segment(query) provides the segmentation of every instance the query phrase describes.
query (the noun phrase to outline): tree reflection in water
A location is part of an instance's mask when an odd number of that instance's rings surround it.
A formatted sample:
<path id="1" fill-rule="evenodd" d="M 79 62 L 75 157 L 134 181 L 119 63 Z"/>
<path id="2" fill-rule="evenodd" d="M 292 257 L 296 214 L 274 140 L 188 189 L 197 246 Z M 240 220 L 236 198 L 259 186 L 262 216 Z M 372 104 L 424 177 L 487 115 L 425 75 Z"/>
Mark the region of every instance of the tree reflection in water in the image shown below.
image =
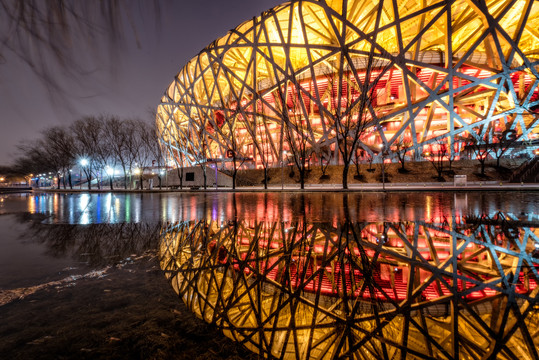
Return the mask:
<path id="1" fill-rule="evenodd" d="M 221 221 L 211 220 L 178 222 L 162 228 L 160 247 L 161 266 L 176 292 L 195 314 L 206 321 L 217 325 L 226 335 L 265 357 L 308 359 L 334 358 L 381 359 L 412 358 L 469 359 L 495 358 L 510 359 L 538 359 L 539 333 L 538 290 L 537 286 L 539 262 L 535 254 L 539 241 L 539 220 L 523 222 L 509 214 L 498 213 L 491 216 L 468 218 L 450 216 L 441 221 L 365 222 L 342 221 L 338 223 L 312 222 L 301 219 L 290 222 L 269 222 L 254 220 Z"/>
<path id="2" fill-rule="evenodd" d="M 96 266 L 113 265 L 134 254 L 142 254 L 148 250 L 154 250 L 157 246 L 161 226 L 159 222 L 147 223 L 120 223 L 114 224 L 104 223 L 83 225 L 69 224 L 47 224 L 36 220 L 43 220 L 43 216 L 39 215 L 21 214 L 18 219 L 22 222 L 28 222 L 28 229 L 19 236 L 23 239 L 31 239 L 46 246 L 48 254 L 54 257 L 62 257 L 69 256 L 90 266 Z"/>

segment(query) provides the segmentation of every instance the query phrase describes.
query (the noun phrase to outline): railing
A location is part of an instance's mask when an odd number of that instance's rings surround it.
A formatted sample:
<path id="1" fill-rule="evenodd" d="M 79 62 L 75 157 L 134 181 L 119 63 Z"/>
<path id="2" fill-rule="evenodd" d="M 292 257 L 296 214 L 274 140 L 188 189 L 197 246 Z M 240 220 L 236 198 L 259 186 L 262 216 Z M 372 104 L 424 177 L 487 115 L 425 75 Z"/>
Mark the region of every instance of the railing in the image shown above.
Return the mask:
<path id="1" fill-rule="evenodd" d="M 536 182 L 538 177 L 539 177 L 539 157 L 535 157 L 531 162 L 530 165 L 522 175 L 520 179 L 522 183 L 523 182 L 529 183 L 530 182 Z"/>
<path id="2" fill-rule="evenodd" d="M 539 164 L 539 157 L 535 156 L 532 160 L 530 160 L 524 163 L 516 169 L 510 177 L 508 182 L 513 183 L 524 182 L 523 180 L 528 176 L 532 174 L 534 168 L 536 172 L 537 170 L 537 164 Z"/>

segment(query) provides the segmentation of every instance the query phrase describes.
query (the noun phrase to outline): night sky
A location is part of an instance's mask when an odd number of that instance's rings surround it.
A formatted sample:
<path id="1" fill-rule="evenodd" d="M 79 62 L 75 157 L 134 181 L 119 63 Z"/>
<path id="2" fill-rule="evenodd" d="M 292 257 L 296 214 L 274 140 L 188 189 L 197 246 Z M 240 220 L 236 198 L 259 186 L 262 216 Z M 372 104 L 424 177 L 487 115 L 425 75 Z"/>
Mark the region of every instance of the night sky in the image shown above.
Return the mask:
<path id="1" fill-rule="evenodd" d="M 18 152 L 17 146 L 21 141 L 36 139 L 44 128 L 55 125 L 67 126 L 72 122 L 86 115 L 112 114 L 125 118 L 150 119 L 149 111 L 155 109 L 166 88 L 180 69 L 193 57 L 207 45 L 241 23 L 283 2 L 279 0 L 218 0 L 170 1 L 161 3 L 160 29 L 156 29 L 154 13 L 133 11 L 140 47 L 128 27 L 121 48 L 110 52 L 107 45 L 99 47 L 97 52 L 87 50 L 80 52 L 84 71 L 68 77 L 62 70 L 53 70 L 56 78 L 67 94 L 59 96 L 51 96 L 44 85 L 35 75 L 30 68 L 9 53 L 3 53 L 5 58 L 0 63 L 0 165 L 9 165 Z M 104 33 L 99 41 L 106 44 L 108 35 Z M 87 65 L 84 59 L 90 59 Z"/>

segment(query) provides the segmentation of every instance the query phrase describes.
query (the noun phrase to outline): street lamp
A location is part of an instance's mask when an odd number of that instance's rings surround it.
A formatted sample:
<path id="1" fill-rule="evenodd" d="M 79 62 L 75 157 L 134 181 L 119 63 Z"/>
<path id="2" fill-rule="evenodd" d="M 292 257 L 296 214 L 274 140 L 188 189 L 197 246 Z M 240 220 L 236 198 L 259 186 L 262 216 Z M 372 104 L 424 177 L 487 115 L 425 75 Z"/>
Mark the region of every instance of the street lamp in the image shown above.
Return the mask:
<path id="1" fill-rule="evenodd" d="M 282 154 L 283 155 L 281 159 L 281 172 L 282 186 L 282 190 L 284 190 L 284 167 L 283 169 L 284 163 L 284 157 L 285 159 L 287 155 L 287 151 L 283 151 Z"/>

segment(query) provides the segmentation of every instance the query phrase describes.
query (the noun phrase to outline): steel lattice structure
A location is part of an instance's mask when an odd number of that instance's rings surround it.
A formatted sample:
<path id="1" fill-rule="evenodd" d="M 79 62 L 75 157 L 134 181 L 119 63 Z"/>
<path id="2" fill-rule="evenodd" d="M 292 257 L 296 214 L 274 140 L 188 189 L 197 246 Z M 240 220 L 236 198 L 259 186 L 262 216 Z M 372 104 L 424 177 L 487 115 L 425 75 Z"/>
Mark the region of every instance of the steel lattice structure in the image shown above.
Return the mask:
<path id="1" fill-rule="evenodd" d="M 161 267 L 184 302 L 199 317 L 218 326 L 226 335 L 265 357 L 307 359 L 340 358 L 367 359 L 487 359 L 539 359 L 538 267 L 536 249 L 539 239 L 537 224 L 520 222 L 510 214 L 497 214 L 490 218 L 479 218 L 461 222 L 456 217 L 444 223 L 416 222 L 355 223 L 345 220 L 341 224 L 296 222 L 291 223 L 248 221 L 231 222 L 207 221 L 174 223 L 163 229 L 160 247 Z"/>
<path id="2" fill-rule="evenodd" d="M 205 48 L 180 71 L 165 92 L 157 111 L 157 122 L 163 142 L 177 161 L 182 153 L 186 163 L 195 164 L 208 159 L 224 158 L 230 149 L 243 158 L 251 159 L 254 165 L 279 166 L 283 153 L 291 148 L 282 128 L 289 127 L 297 134 L 292 138 L 305 140 L 313 160 L 330 155 L 333 163 L 340 163 L 336 133 L 336 121 L 358 121 L 359 115 L 353 114 L 362 90 L 372 92 L 366 112 L 368 128 L 362 135 L 356 151 L 380 158 L 382 147 L 391 156 L 402 149 L 402 143 L 409 143 L 411 155 L 417 158 L 425 151 L 443 142 L 448 144 L 452 155 L 458 156 L 462 146 L 459 139 L 467 135 L 481 143 L 492 142 L 493 134 L 513 129 L 520 139 L 534 139 L 539 131 L 537 112 L 539 101 L 539 2 L 531 0 L 379 1 L 353 0 L 302 0 L 285 3 L 243 23 Z M 364 74 L 367 63 L 372 72 L 368 80 Z"/>

